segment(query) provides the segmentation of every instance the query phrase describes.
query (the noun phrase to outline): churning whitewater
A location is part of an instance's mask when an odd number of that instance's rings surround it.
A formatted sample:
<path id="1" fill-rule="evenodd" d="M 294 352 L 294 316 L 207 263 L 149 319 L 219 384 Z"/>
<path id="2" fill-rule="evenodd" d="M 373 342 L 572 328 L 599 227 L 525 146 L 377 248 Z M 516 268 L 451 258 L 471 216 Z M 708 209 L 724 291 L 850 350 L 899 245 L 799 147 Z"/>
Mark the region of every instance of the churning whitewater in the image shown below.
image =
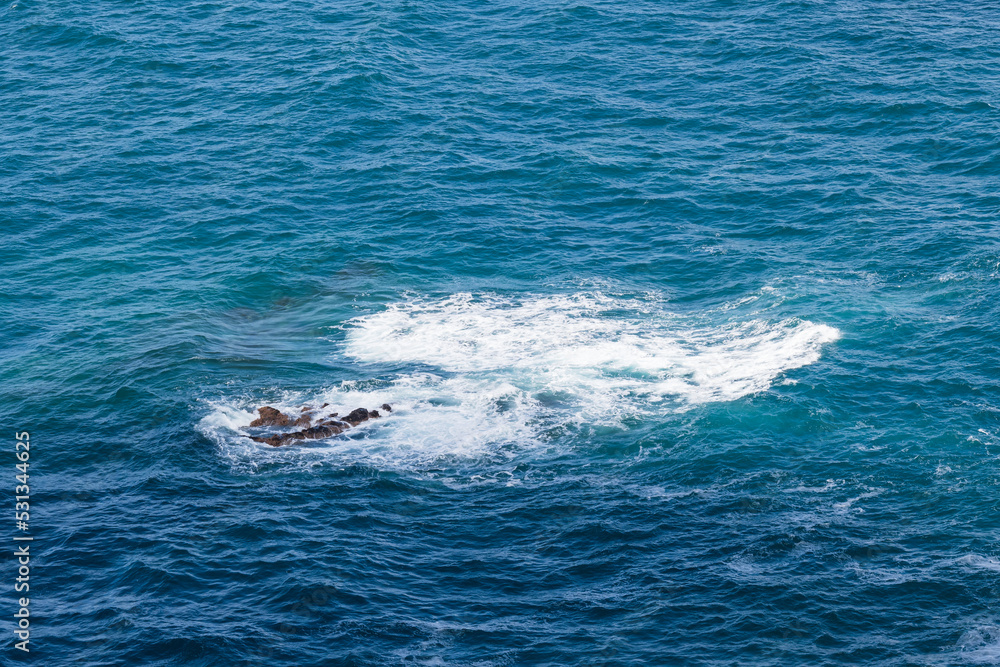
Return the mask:
<path id="1" fill-rule="evenodd" d="M 836 328 L 794 318 L 736 320 L 730 313 L 747 299 L 698 315 L 679 315 L 657 296 L 625 297 L 590 292 L 558 296 L 508 296 L 462 293 L 439 299 L 423 298 L 392 304 L 379 312 L 357 317 L 345 323 L 339 355 L 376 370 L 403 366 L 420 371 L 383 375 L 367 383 L 341 382 L 310 395 L 294 393 L 277 396 L 276 407 L 293 411 L 304 402 L 327 402 L 343 411 L 346 406 L 391 403 L 395 410 L 388 419 L 359 428 L 353 438 L 339 435 L 331 447 L 340 454 L 360 446 L 374 449 L 382 463 L 394 451 L 400 462 L 448 456 L 480 455 L 505 444 L 532 445 L 555 428 L 573 425 L 626 427 L 626 421 L 685 410 L 702 403 L 728 401 L 768 389 L 780 375 L 818 360 L 823 347 L 841 336 Z M 254 417 L 250 401 L 218 401 L 200 426 L 220 444 L 238 444 L 249 453 L 241 433 Z"/>

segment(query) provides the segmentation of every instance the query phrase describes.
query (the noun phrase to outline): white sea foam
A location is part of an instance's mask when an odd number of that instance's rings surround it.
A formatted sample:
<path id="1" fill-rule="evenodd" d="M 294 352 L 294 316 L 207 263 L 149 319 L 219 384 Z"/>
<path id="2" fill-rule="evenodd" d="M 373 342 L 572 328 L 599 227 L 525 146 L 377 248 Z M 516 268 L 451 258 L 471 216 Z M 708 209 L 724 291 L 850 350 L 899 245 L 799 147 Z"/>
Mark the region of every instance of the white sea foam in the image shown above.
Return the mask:
<path id="1" fill-rule="evenodd" d="M 477 298 L 467 293 L 442 300 L 395 304 L 382 312 L 358 318 L 349 323 L 346 352 L 361 361 L 423 364 L 449 372 L 476 376 L 501 375 L 524 390 L 566 395 L 590 404 L 584 414 L 599 419 L 602 412 L 618 416 L 625 401 L 656 402 L 669 399 L 679 405 L 731 400 L 767 389 L 779 374 L 817 361 L 823 345 L 839 338 L 839 331 L 829 326 L 800 320 L 727 322 L 710 327 L 687 320 L 644 301 L 589 295 L 514 300 L 491 296 Z"/>
<path id="2" fill-rule="evenodd" d="M 1000 627 L 992 624 L 985 624 L 964 632 L 958 640 L 955 652 L 940 656 L 946 659 L 947 664 L 1000 664 Z"/>
<path id="3" fill-rule="evenodd" d="M 725 306 L 708 315 L 694 318 L 673 314 L 656 301 L 588 294 L 523 298 L 462 294 L 439 300 L 419 299 L 348 321 L 341 353 L 366 364 L 408 366 L 414 370 L 375 384 L 339 384 L 308 396 L 287 395 L 275 407 L 291 409 L 304 403 L 328 402 L 339 411 L 392 403 L 393 415 L 329 443 L 344 457 L 372 463 L 423 463 L 443 457 L 493 455 L 508 445 L 524 446 L 544 444 L 546 433 L 581 426 L 621 426 L 626 418 L 654 416 L 714 401 L 727 401 L 766 390 L 782 373 L 817 361 L 823 345 L 837 339 L 840 333 L 832 327 L 796 319 L 774 321 L 733 319 L 737 310 Z M 248 446 L 245 438 L 234 439 L 252 419 L 253 402 L 221 402 L 201 424 L 203 432 L 217 440 Z"/>
<path id="4" fill-rule="evenodd" d="M 503 456 L 504 445 L 527 444 L 534 440 L 535 432 L 532 425 L 533 402 L 521 390 L 501 382 L 488 383 L 461 377 L 444 378 L 429 372 L 402 376 L 374 387 L 347 382 L 309 394 L 288 393 L 267 403 L 289 414 L 296 414 L 302 405 L 330 404 L 324 412 L 344 414 L 357 407 L 375 408 L 388 401 L 393 407 L 392 412 L 354 428 L 343 435 L 325 442 L 309 442 L 303 447 L 272 449 L 249 440 L 244 435 L 261 401 L 248 398 L 212 402 L 211 411 L 198 425 L 200 431 L 218 444 L 237 462 L 251 458 L 258 461 L 260 451 L 283 457 L 285 452 L 294 451 L 307 458 L 335 453 L 341 464 L 385 465 L 389 467 L 430 464 L 443 458 L 485 456 Z"/>
<path id="5" fill-rule="evenodd" d="M 979 569 L 985 569 L 995 571 L 1000 571 L 1000 562 L 997 558 L 978 556 L 980 555 L 970 554 L 956 559 L 955 563 L 968 567 Z"/>

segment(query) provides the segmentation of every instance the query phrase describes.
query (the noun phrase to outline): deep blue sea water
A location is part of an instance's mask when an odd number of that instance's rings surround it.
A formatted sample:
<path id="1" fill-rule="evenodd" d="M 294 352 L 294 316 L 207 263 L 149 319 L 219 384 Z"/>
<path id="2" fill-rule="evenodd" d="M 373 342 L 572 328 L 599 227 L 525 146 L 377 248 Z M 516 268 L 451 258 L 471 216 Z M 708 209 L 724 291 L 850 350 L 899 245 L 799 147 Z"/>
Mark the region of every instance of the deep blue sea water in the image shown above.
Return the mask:
<path id="1" fill-rule="evenodd" d="M 1000 17 L 995 3 L 938 1 L 406 2 L 141 3 L 16 0 L 0 9 L 0 281 L 1 535 L 13 546 L 14 431 L 31 432 L 32 653 L 14 650 L 14 556 L 1 559 L 0 663 L 48 665 L 445 665 L 956 665 L 1000 663 Z M 341 411 L 392 403 L 392 414 L 331 439 L 275 449 L 242 436 L 257 407 L 325 403 Z"/>

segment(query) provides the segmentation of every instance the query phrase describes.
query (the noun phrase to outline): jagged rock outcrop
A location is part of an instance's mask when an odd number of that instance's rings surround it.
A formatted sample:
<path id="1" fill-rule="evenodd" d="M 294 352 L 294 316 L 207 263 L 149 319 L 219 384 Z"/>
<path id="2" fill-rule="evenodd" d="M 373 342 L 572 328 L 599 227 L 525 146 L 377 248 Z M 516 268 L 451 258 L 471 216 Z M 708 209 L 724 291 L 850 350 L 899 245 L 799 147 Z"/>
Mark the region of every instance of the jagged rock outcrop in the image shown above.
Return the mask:
<path id="1" fill-rule="evenodd" d="M 250 423 L 250 427 L 275 426 L 289 426 L 293 421 L 291 417 L 270 406 L 265 406 L 258 409 L 259 417 Z"/>
<path id="2" fill-rule="evenodd" d="M 259 418 L 251 422 L 250 427 L 273 426 L 305 426 L 309 427 L 298 431 L 274 434 L 269 436 L 248 436 L 251 440 L 277 447 L 305 440 L 328 438 L 342 432 L 365 421 L 381 417 L 379 410 L 356 409 L 343 418 L 339 418 L 336 412 L 311 425 L 314 414 L 329 404 L 325 403 L 319 408 L 302 407 L 300 417 L 294 418 L 270 406 L 258 408 Z M 391 407 L 387 404 L 382 404 L 381 409 L 386 412 L 391 412 Z"/>

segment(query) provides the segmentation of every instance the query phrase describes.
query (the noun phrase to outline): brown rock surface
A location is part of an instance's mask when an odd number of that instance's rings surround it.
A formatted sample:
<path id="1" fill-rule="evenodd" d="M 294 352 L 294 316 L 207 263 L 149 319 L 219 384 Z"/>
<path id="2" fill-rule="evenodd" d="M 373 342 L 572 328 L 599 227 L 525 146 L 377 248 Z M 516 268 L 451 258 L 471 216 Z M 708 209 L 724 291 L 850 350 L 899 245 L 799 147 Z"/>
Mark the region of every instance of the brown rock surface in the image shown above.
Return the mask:
<path id="1" fill-rule="evenodd" d="M 344 418 L 345 421 L 354 426 L 369 419 L 370 415 L 369 411 L 363 408 L 359 408 L 354 410 L 346 416 Z"/>
<path id="2" fill-rule="evenodd" d="M 251 440 L 277 447 L 298 441 L 327 438 L 340 433 L 367 420 L 381 417 L 380 413 L 376 410 L 369 411 L 359 407 L 341 420 L 336 413 L 320 421 L 314 426 L 290 433 L 280 433 L 267 436 L 248 436 Z M 274 426 L 309 426 L 314 409 L 303 407 L 301 416 L 293 421 L 291 417 L 269 406 L 257 409 L 261 417 L 250 423 L 251 427 L 276 425 Z M 391 413 L 391 406 L 383 404 L 382 409 Z"/>
<path id="3" fill-rule="evenodd" d="M 250 427 L 271 426 L 288 426 L 293 422 L 291 417 L 270 406 L 265 406 L 258 409 L 259 417 L 250 423 Z"/>

